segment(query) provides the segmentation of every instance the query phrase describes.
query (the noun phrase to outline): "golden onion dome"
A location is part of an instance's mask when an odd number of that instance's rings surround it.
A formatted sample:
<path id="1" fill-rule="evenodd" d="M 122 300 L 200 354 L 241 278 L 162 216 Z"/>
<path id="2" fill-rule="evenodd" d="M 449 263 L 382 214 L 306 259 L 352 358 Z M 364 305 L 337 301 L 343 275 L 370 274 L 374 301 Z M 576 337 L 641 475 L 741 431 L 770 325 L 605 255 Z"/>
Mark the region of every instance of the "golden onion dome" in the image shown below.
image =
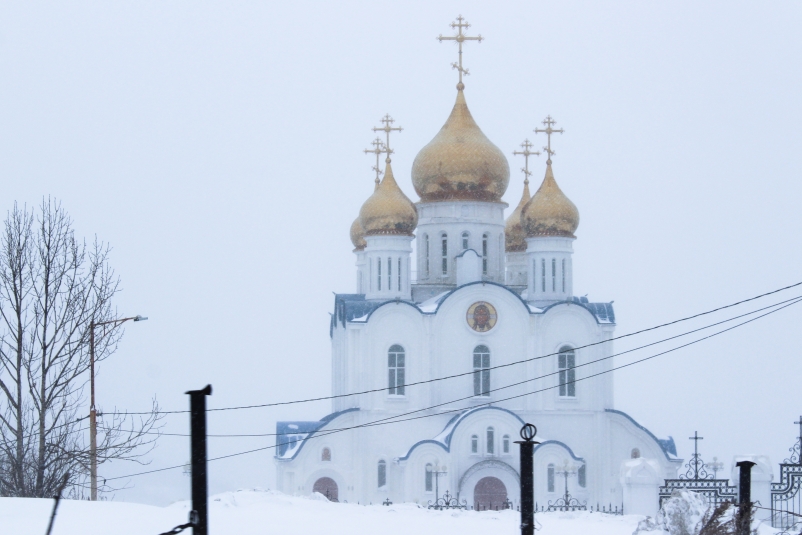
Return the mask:
<path id="1" fill-rule="evenodd" d="M 378 235 L 401 235 L 412 236 L 418 220 L 417 208 L 406 196 L 399 187 L 394 178 L 389 157 L 386 161 L 385 176 L 371 197 L 366 200 L 360 211 L 359 220 L 365 231 L 365 236 Z"/>
<path id="2" fill-rule="evenodd" d="M 365 229 L 362 225 L 359 217 L 357 217 L 352 224 L 350 228 L 350 236 L 352 243 L 355 247 L 354 251 L 362 251 L 366 246 L 366 242 L 364 238 L 365 233 Z"/>
<path id="3" fill-rule="evenodd" d="M 547 164 L 545 177 L 540 187 L 533 197 L 524 207 L 521 214 L 521 222 L 527 237 L 556 236 L 575 238 L 574 233 L 578 227 L 579 221 L 579 212 L 575 205 L 565 195 L 560 189 L 554 178 L 550 159 Z"/>
<path id="4" fill-rule="evenodd" d="M 509 166 L 505 155 L 484 134 L 474 120 L 467 106 L 463 92 L 459 89 L 455 105 L 447 121 L 435 137 L 416 156 L 412 169 L 412 179 L 414 187 L 422 202 L 460 200 L 467 200 L 499 202 L 508 187 L 509 179 Z"/>
<path id="5" fill-rule="evenodd" d="M 527 246 L 526 241 L 526 233 L 521 222 L 521 214 L 524 207 L 530 200 L 529 182 L 527 178 L 524 183 L 523 193 L 520 202 L 506 221 L 505 228 L 505 248 L 506 252 L 519 252 L 526 251 Z"/>

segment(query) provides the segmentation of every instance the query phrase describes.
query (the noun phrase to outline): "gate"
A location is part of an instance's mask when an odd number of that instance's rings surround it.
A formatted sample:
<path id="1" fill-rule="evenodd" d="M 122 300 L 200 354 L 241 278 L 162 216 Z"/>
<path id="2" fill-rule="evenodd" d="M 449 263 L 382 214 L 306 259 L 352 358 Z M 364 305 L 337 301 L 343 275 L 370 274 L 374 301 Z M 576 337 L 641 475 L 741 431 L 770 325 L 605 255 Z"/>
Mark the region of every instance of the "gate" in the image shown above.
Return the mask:
<path id="1" fill-rule="evenodd" d="M 771 510 L 772 527 L 789 530 L 802 523 L 802 493 L 800 489 L 802 485 L 802 430 L 802 415 L 799 421 L 794 423 L 800 426 L 800 435 L 794 446 L 789 449 L 792 455 L 780 464 L 780 478 L 779 482 L 771 484 Z"/>
<path id="2" fill-rule="evenodd" d="M 708 466 L 702 459 L 698 451 L 698 441 L 704 439 L 695 432 L 694 436 L 689 439 L 695 441 L 694 453 L 691 459 L 685 466 L 687 472 L 676 479 L 665 479 L 665 485 L 659 488 L 659 504 L 660 508 L 675 490 L 687 490 L 695 492 L 704 497 L 713 508 L 725 502 L 736 503 L 738 495 L 738 490 L 736 486 L 730 485 L 729 479 L 716 479 L 716 472 L 719 467 L 714 469 L 714 473 L 710 475 Z"/>

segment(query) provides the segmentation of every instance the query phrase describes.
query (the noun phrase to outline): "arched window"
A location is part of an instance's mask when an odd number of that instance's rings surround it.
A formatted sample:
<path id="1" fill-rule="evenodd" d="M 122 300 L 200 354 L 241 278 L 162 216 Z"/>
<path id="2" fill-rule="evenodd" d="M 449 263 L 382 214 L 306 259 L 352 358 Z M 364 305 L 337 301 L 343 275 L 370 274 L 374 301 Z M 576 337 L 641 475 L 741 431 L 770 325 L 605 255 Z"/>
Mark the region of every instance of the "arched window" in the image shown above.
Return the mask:
<path id="1" fill-rule="evenodd" d="M 578 484 L 581 488 L 585 488 L 586 486 L 586 466 L 587 465 L 583 464 L 579 467 L 577 476 L 578 478 Z"/>
<path id="2" fill-rule="evenodd" d="M 387 263 L 387 275 L 388 279 L 387 288 L 388 290 L 392 290 L 392 259 L 388 256 Z"/>
<path id="3" fill-rule="evenodd" d="M 428 234 L 423 234 L 424 263 L 423 270 L 427 279 L 430 273 L 429 260 L 430 262 L 430 244 Z"/>
<path id="4" fill-rule="evenodd" d="M 637 448 L 633 448 L 631 452 L 631 457 L 632 459 L 636 459 L 640 458 L 641 455 L 639 449 Z"/>
<path id="5" fill-rule="evenodd" d="M 555 468 L 554 464 L 549 464 L 547 468 L 547 488 L 548 492 L 555 492 Z"/>
<path id="6" fill-rule="evenodd" d="M 399 345 L 392 345 L 388 352 L 388 389 L 390 395 L 405 395 L 405 352 L 403 347 Z"/>
<path id="7" fill-rule="evenodd" d="M 433 491 L 433 468 L 432 464 L 427 464 L 425 467 L 425 492 L 429 492 Z"/>
<path id="8" fill-rule="evenodd" d="M 369 282 L 369 289 L 372 290 L 373 288 L 373 260 L 371 257 L 369 260 L 369 278 L 368 276 Z"/>
<path id="9" fill-rule="evenodd" d="M 378 462 L 377 477 L 378 475 L 378 487 L 380 488 L 386 486 L 386 463 L 383 459 Z"/>
<path id="10" fill-rule="evenodd" d="M 473 353 L 474 381 L 474 396 L 489 396 L 490 384 L 490 354 L 488 346 L 480 345 L 475 348 Z"/>
<path id="11" fill-rule="evenodd" d="M 324 461 L 331 461 L 331 450 L 327 447 L 323 449 L 321 455 L 321 460 Z"/>
<path id="12" fill-rule="evenodd" d="M 566 346 L 561 349 L 558 357 L 559 379 L 559 396 L 564 397 L 575 397 L 576 393 L 575 376 L 575 354 L 574 350 Z"/>
<path id="13" fill-rule="evenodd" d="M 482 256 L 483 274 L 486 275 L 488 270 L 488 234 L 484 233 L 482 240 Z"/>
<path id="14" fill-rule="evenodd" d="M 562 292 L 566 292 L 566 260 L 562 258 Z"/>
<path id="15" fill-rule="evenodd" d="M 542 292 L 545 293 L 546 291 L 546 267 L 545 258 L 541 258 L 541 274 Z"/>
<path id="16" fill-rule="evenodd" d="M 498 269 L 500 273 L 503 271 L 503 262 L 505 249 L 504 244 L 504 235 L 500 233 L 498 243 Z"/>
<path id="17" fill-rule="evenodd" d="M 556 259 L 552 258 L 552 291 L 556 293 Z"/>
<path id="18" fill-rule="evenodd" d="M 486 447 L 486 452 L 491 455 L 495 453 L 494 440 L 494 427 L 488 427 L 486 431 L 487 444 Z"/>
<path id="19" fill-rule="evenodd" d="M 471 453 L 475 454 L 478 453 L 478 436 L 476 435 L 472 435 L 471 440 Z"/>
<path id="20" fill-rule="evenodd" d="M 441 243 L 442 249 L 441 253 L 442 259 L 442 274 L 447 276 L 448 272 L 448 245 L 447 236 L 445 233 L 441 235 Z"/>
<path id="21" fill-rule="evenodd" d="M 510 453 L 510 439 L 509 435 L 504 435 L 502 441 L 502 450 L 504 454 L 506 454 Z"/>
<path id="22" fill-rule="evenodd" d="M 381 282 L 382 277 L 381 268 L 381 258 L 377 258 L 377 290 L 381 291 L 382 287 Z"/>
<path id="23" fill-rule="evenodd" d="M 461 236 L 462 238 L 462 250 L 467 250 L 469 247 L 469 233 L 467 232 L 463 232 Z"/>
<path id="24" fill-rule="evenodd" d="M 400 257 L 398 259 L 397 281 L 398 285 L 397 288 L 399 292 L 403 289 L 401 288 L 402 284 L 402 261 Z"/>

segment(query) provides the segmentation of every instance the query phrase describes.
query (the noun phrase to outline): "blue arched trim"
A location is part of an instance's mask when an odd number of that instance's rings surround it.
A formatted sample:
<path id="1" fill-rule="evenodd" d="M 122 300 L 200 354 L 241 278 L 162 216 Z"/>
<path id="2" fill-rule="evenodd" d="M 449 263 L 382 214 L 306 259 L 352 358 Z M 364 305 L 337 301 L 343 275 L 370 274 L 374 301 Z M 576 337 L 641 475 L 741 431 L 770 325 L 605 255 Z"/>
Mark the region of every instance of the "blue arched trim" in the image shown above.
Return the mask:
<path id="1" fill-rule="evenodd" d="M 563 301 L 559 301 L 551 304 L 542 309 L 542 313 L 544 314 L 552 308 L 556 306 L 563 305 L 572 305 L 581 307 L 589 313 L 597 324 L 600 324 L 599 318 L 597 316 L 590 308 L 583 303 L 571 300 L 565 300 Z"/>
<path id="2" fill-rule="evenodd" d="M 433 443 L 439 445 L 449 454 L 450 448 L 451 440 L 455 431 L 463 421 L 477 412 L 484 410 L 496 410 L 505 412 L 515 417 L 522 425 L 525 423 L 523 419 L 515 413 L 507 409 L 493 406 L 483 406 L 460 413 L 450 419 L 442 431 L 444 431 L 453 424 L 452 428 L 446 436 L 443 442 L 431 439 L 422 440 L 416 443 L 410 448 L 405 456 L 398 458 L 399 462 L 407 460 L 415 449 L 420 445 L 427 443 Z"/>
<path id="3" fill-rule="evenodd" d="M 635 421 L 632 417 L 625 413 L 621 411 L 613 409 L 605 409 L 606 412 L 617 414 L 622 416 L 629 420 L 633 424 L 644 432 L 655 441 L 663 452 L 667 460 L 674 461 L 678 459 L 671 459 L 668 454 L 662 442 L 650 431 L 646 428 Z"/>
<path id="4" fill-rule="evenodd" d="M 546 445 L 553 444 L 563 447 L 571 456 L 574 460 L 578 461 L 585 462 L 583 458 L 577 457 L 569 446 L 564 443 L 560 441 L 554 440 L 547 440 L 537 445 L 533 450 L 533 454 L 537 452 L 537 450 Z"/>
<path id="5" fill-rule="evenodd" d="M 463 250 L 460 254 L 456 255 L 456 258 L 462 257 L 464 254 L 470 251 L 477 255 L 478 258 L 482 258 L 482 256 L 475 250 L 471 248 L 470 248 Z"/>
<path id="6" fill-rule="evenodd" d="M 527 312 L 531 314 L 532 312 L 527 303 L 522 299 L 520 295 L 510 289 L 505 285 L 491 281 L 474 281 L 460 286 L 450 291 L 441 298 L 436 309 L 435 308 L 434 315 L 438 312 L 443 303 L 452 295 L 458 291 L 469 286 L 481 284 L 482 285 L 489 285 L 498 287 L 510 293 L 518 299 L 524 307 Z"/>
<path id="7" fill-rule="evenodd" d="M 309 440 L 311 438 L 319 431 L 338 417 L 349 412 L 359 411 L 359 408 L 351 408 L 329 414 L 320 420 L 320 425 L 313 430 L 309 432 L 305 438 L 301 442 L 294 454 L 288 459 L 280 459 L 284 461 L 294 460 Z M 280 434 L 277 437 L 277 443 L 280 438 Z"/>

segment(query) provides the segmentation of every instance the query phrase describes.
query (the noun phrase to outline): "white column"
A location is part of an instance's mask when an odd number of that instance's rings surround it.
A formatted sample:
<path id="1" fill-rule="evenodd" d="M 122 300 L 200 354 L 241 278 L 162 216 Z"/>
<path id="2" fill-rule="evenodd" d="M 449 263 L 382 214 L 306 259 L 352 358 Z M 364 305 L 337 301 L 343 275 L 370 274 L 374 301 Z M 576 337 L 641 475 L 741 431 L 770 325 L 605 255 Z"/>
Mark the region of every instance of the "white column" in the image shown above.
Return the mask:
<path id="1" fill-rule="evenodd" d="M 366 295 L 366 299 L 411 299 L 411 292 L 409 262 L 411 251 L 412 236 L 382 235 L 366 236 L 367 245 L 364 252 L 369 270 L 367 284 L 363 283 L 363 290 Z M 401 267 L 400 288 L 399 285 L 399 259 Z"/>
<path id="2" fill-rule="evenodd" d="M 529 272 L 527 298 L 529 302 L 542 303 L 570 300 L 573 294 L 572 282 L 572 243 L 575 238 L 559 237 L 541 237 L 527 238 L 527 266 Z"/>

